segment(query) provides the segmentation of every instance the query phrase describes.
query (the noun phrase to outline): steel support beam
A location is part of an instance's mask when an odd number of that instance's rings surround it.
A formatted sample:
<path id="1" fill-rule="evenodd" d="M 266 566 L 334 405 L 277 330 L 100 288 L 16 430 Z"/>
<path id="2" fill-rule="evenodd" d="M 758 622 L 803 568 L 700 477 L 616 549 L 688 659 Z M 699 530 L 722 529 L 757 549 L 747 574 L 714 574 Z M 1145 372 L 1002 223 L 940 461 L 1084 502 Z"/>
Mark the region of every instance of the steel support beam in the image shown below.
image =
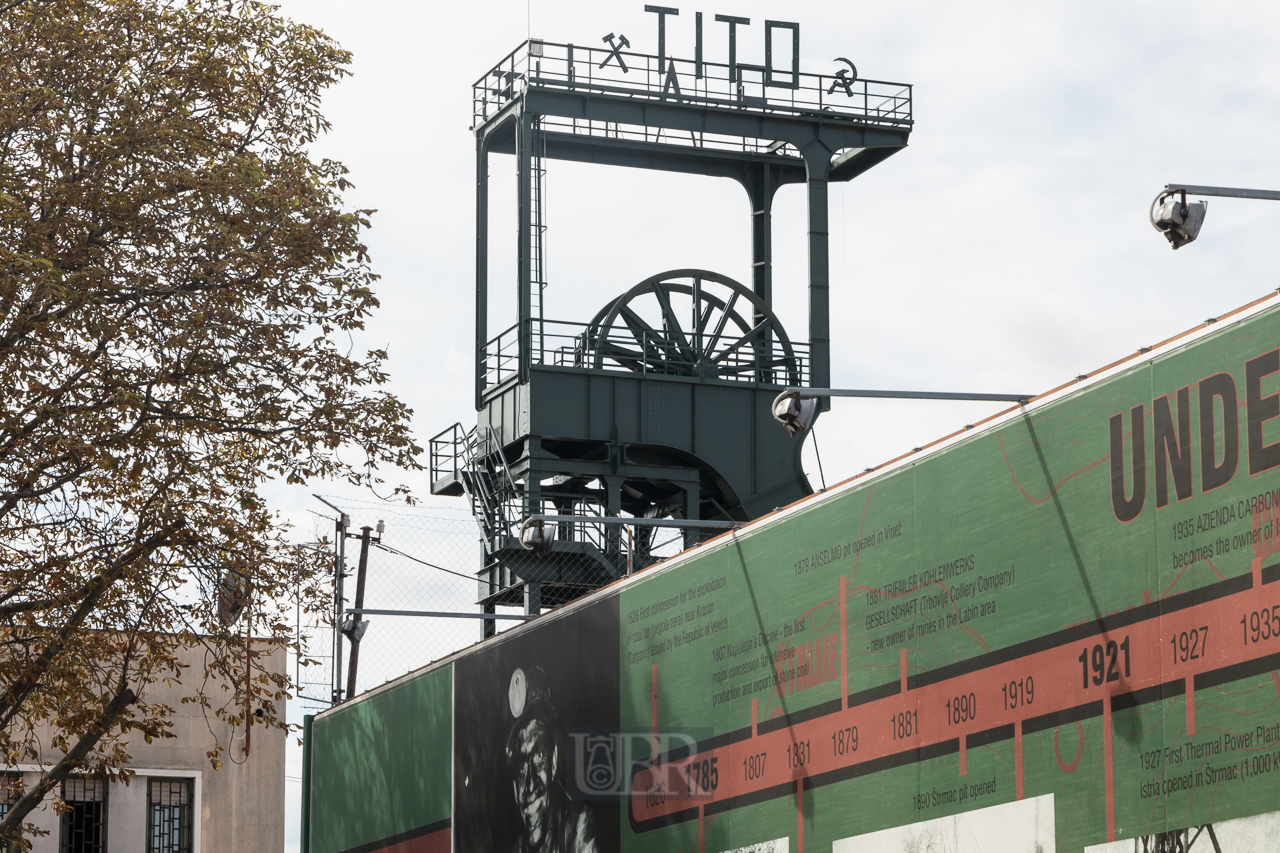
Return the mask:
<path id="1" fill-rule="evenodd" d="M 752 235 L 752 287 L 754 292 L 763 299 L 768 307 L 772 309 L 772 244 L 771 211 L 773 198 L 779 185 L 777 178 L 781 169 L 765 163 L 751 165 L 745 169 L 746 175 L 743 183 L 747 190 L 751 209 Z M 766 330 L 755 345 L 760 358 L 772 350 L 773 330 Z M 753 317 L 753 327 L 767 318 L 757 311 Z M 764 381 L 772 381 L 772 372 L 767 372 L 764 376 Z"/>
<path id="2" fill-rule="evenodd" d="M 747 186 L 747 176 L 753 168 L 766 165 L 772 167 L 776 186 L 804 182 L 806 177 L 803 160 L 797 157 L 762 152 L 736 151 L 664 141 L 647 141 L 624 138 L 609 138 L 545 129 L 542 134 L 546 141 L 546 155 L 548 159 L 733 178 Z M 833 160 L 828 180 L 832 182 L 845 182 L 859 176 L 905 147 L 906 135 L 894 138 L 893 144 L 866 148 L 850 148 Z M 488 152 L 515 154 L 515 136 L 513 119 L 506 124 L 490 128 Z"/>
<path id="3" fill-rule="evenodd" d="M 476 299 L 475 308 L 475 407 L 478 411 L 483 405 L 483 396 L 485 388 L 487 328 L 488 246 L 488 155 L 487 136 L 479 134 L 476 141 L 476 243 L 475 276 Z"/>
<path id="4" fill-rule="evenodd" d="M 529 373 L 532 360 L 532 291 L 531 238 L 532 216 L 533 114 L 527 110 L 518 114 L 516 147 L 518 185 L 517 194 L 517 257 L 519 381 L 524 383 L 529 381 Z"/>
<path id="5" fill-rule="evenodd" d="M 542 598 L 541 591 L 541 582 L 534 580 L 525 581 L 524 588 L 524 609 L 526 618 L 531 618 L 540 615 Z"/>
<path id="6" fill-rule="evenodd" d="M 654 479 L 680 483 L 691 483 L 699 481 L 700 474 L 698 468 L 654 465 L 644 465 L 628 462 L 617 463 L 603 460 L 584 460 L 558 457 L 540 452 L 536 455 L 527 455 L 511 463 L 510 468 L 513 477 L 538 478 L 553 474 L 561 474 L 603 479 L 608 476 L 620 476 L 624 479 Z"/>
<path id="7" fill-rule="evenodd" d="M 753 164 L 747 168 L 748 177 L 744 182 L 750 199 L 752 222 L 752 285 L 754 292 L 762 298 L 768 306 L 772 308 L 772 244 L 771 211 L 773 199 L 779 185 L 778 174 L 781 169 L 767 164 Z M 758 323 L 765 318 L 757 316 L 754 321 Z"/>
<path id="8" fill-rule="evenodd" d="M 667 171 L 715 177 L 727 177 L 745 181 L 743 176 L 762 165 L 772 166 L 776 184 L 801 183 L 804 179 L 804 164 L 798 157 L 707 148 L 677 143 L 605 138 L 554 131 L 545 132 L 548 159 Z"/>
<path id="9" fill-rule="evenodd" d="M 530 519 L 550 523 L 580 522 L 610 526 L 628 526 L 674 528 L 725 529 L 735 529 L 742 526 L 742 522 L 716 520 L 620 517 L 602 516 L 579 516 L 547 515 L 530 516 Z"/>
<path id="10" fill-rule="evenodd" d="M 643 101 L 620 95 L 557 90 L 539 87 L 527 90 L 522 97 L 524 109 L 538 114 L 601 122 L 613 122 L 676 131 L 719 134 L 757 139 L 785 139 L 799 145 L 814 138 L 815 128 L 820 127 L 824 140 L 833 151 L 849 148 L 900 147 L 906 144 L 912 126 L 902 123 L 879 123 L 833 113 L 789 114 L 674 101 Z M 489 120 L 486 126 L 505 120 L 504 113 L 513 107 L 509 105 Z"/>
<path id="11" fill-rule="evenodd" d="M 821 387 L 789 387 L 784 390 L 780 396 L 792 393 L 799 393 L 808 397 L 828 397 L 832 396 L 845 397 L 969 401 L 993 401 L 1025 403 L 1036 395 L 1030 394 L 943 392 L 852 389 L 841 389 Z"/>
<path id="12" fill-rule="evenodd" d="M 818 141 L 803 148 L 807 172 L 809 308 L 810 384 L 815 387 L 830 386 L 829 259 L 828 186 L 830 167 L 830 151 Z M 830 399 L 823 397 L 821 401 L 822 412 L 830 409 Z"/>

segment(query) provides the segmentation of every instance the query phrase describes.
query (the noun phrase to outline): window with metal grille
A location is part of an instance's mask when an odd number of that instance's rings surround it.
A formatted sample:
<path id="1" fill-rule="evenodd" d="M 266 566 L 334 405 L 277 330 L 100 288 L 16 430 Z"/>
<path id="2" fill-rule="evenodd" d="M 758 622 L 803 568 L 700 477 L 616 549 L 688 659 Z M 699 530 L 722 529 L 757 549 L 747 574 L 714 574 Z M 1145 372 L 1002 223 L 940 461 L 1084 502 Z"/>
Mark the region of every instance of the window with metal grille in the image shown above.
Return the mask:
<path id="1" fill-rule="evenodd" d="M 148 838 L 147 853 L 192 853 L 193 810 L 192 784 L 190 779 L 153 779 L 148 781 Z"/>
<path id="2" fill-rule="evenodd" d="M 22 795 L 22 780 L 20 774 L 10 773 L 0 773 L 0 821 L 8 815 L 11 808 Z M 0 842 L 0 853 L 10 853 L 12 847 L 9 843 Z"/>
<path id="3" fill-rule="evenodd" d="M 102 778 L 86 778 L 67 779 L 62 786 L 62 799 L 69 808 L 61 816 L 59 853 L 106 853 L 106 783 Z"/>

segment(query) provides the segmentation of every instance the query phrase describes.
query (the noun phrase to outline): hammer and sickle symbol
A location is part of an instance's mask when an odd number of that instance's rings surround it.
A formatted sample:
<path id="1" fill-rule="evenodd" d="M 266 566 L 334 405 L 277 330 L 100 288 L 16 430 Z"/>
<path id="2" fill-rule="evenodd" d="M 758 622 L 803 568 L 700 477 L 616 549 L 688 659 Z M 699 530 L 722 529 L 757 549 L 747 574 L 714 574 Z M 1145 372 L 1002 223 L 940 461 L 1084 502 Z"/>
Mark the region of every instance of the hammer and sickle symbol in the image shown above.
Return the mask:
<path id="1" fill-rule="evenodd" d="M 847 58 L 839 57 L 834 61 L 846 63 L 849 69 L 839 69 L 836 73 L 828 90 L 828 94 L 832 94 L 838 87 L 843 89 L 847 97 L 853 97 L 854 93 L 852 89 L 852 85 L 857 79 L 857 70 L 855 65 Z"/>
<path id="2" fill-rule="evenodd" d="M 602 38 L 602 42 L 608 43 L 612 50 L 599 67 L 604 68 L 612 59 L 616 59 L 619 66 L 624 73 L 628 73 L 628 68 L 625 63 L 621 54 L 622 50 L 631 46 L 625 35 L 619 34 L 617 43 L 614 42 L 615 35 L 611 33 Z"/>

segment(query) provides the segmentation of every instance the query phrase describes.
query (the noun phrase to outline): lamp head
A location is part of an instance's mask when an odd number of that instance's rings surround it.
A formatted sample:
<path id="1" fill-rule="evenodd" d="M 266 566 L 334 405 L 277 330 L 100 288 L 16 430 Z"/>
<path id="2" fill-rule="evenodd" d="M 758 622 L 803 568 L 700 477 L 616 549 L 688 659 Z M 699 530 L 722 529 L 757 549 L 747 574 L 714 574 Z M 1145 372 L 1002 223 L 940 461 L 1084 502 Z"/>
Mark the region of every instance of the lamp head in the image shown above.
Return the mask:
<path id="1" fill-rule="evenodd" d="M 1195 240 L 1202 226 L 1207 210 L 1207 201 L 1186 202 L 1186 190 L 1179 190 L 1166 187 L 1154 200 L 1150 214 L 1150 220 L 1154 228 L 1163 234 L 1175 250 Z"/>
<path id="2" fill-rule="evenodd" d="M 784 391 L 776 397 L 772 405 L 772 414 L 775 420 L 780 421 L 793 438 L 810 428 L 816 416 L 818 399 L 811 397 L 801 397 L 800 391 Z"/>
<path id="3" fill-rule="evenodd" d="M 541 554 L 545 554 L 550 550 L 551 542 L 554 537 L 554 526 L 544 524 L 541 519 L 527 518 L 522 524 L 519 533 L 519 540 L 523 548 Z"/>

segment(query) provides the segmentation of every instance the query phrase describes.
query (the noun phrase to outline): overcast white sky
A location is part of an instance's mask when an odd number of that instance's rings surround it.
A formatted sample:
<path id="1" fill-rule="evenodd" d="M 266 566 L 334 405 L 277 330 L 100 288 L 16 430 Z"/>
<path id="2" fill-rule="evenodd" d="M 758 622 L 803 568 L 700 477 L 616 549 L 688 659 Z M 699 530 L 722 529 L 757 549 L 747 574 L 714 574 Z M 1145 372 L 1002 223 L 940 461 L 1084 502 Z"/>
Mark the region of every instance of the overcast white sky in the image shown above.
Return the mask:
<path id="1" fill-rule="evenodd" d="M 725 28 L 709 24 L 714 12 L 752 17 L 738 41 L 742 62 L 762 61 L 764 17 L 801 22 L 802 67 L 827 72 L 835 56 L 851 57 L 863 77 L 914 84 L 916 126 L 909 148 L 847 185 L 833 185 L 830 197 L 833 383 L 842 386 L 1037 393 L 1280 287 L 1280 203 L 1214 199 L 1200 241 L 1175 253 L 1147 222 L 1148 203 L 1167 181 L 1280 190 L 1280 4 L 1216 2 L 764 2 L 729 0 L 706 6 L 669 0 L 682 14 L 669 22 L 668 51 L 691 55 L 694 11 L 704 11 L 708 60 L 726 59 Z M 636 51 L 656 51 L 656 16 L 643 12 L 643 0 L 430 3 L 287 0 L 285 14 L 322 28 L 355 54 L 353 76 L 330 91 L 324 105 L 334 127 L 314 153 L 341 160 L 351 169 L 353 206 L 378 208 L 368 235 L 383 305 L 358 347 L 387 346 L 394 390 L 413 407 L 419 443 L 456 421 L 474 423 L 471 384 L 473 285 L 474 140 L 470 133 L 470 84 L 528 35 L 594 45 L 608 32 L 625 33 Z M 706 267 L 749 282 L 749 218 L 745 193 L 732 181 L 552 162 L 549 173 L 549 317 L 585 320 L 611 297 L 653 273 L 677 267 Z M 829 484 L 998 410 L 998 404 L 843 401 L 818 426 Z M 807 339 L 803 188 L 781 190 L 774 205 L 775 305 L 792 338 Z M 495 237 L 512 234 L 513 159 L 497 157 L 492 162 Z M 368 499 L 355 490 L 326 486 L 271 492 L 277 505 L 305 525 L 311 490 Z M 512 312 L 515 292 L 512 258 L 494 250 L 491 301 Z M 432 508 L 425 475 L 405 478 Z M 296 813 L 290 816 L 289 845 L 296 845 Z"/>

